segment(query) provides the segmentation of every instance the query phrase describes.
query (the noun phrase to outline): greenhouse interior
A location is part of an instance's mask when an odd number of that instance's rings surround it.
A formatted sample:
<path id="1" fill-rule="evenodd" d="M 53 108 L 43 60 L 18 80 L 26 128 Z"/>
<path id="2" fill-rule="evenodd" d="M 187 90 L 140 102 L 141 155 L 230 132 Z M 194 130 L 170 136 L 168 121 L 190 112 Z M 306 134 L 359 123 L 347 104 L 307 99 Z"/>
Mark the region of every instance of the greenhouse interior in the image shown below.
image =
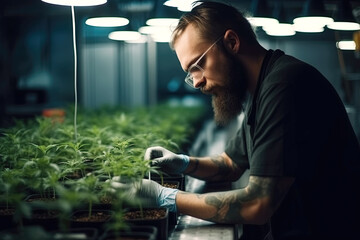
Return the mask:
<path id="1" fill-rule="evenodd" d="M 222 63 L 209 70 L 204 66 L 211 63 L 212 51 L 220 51 L 219 41 L 206 42 L 206 47 L 197 48 L 192 46 L 201 35 L 191 35 L 182 43 L 187 28 L 173 35 L 180 25 L 179 19 L 206 3 L 221 3 L 232 7 L 242 13 L 263 49 L 279 49 L 291 56 L 314 67 L 329 83 L 341 106 L 330 119 L 344 119 L 334 123 L 338 133 L 348 131 L 359 148 L 360 132 L 360 0 L 221 0 L 217 1 L 169 0 L 2 0 L 0 13 L 0 239 L 102 239 L 149 239 L 154 240 L 211 239 L 276 239 L 321 239 L 317 238 L 291 238 L 278 232 L 276 214 L 264 223 L 241 215 L 242 199 L 228 205 L 220 200 L 231 193 L 246 190 L 251 184 L 250 179 L 257 176 L 252 160 L 262 156 L 255 148 L 264 149 L 256 144 L 278 137 L 277 132 L 267 132 L 260 120 L 274 128 L 268 115 L 252 120 L 247 111 L 273 111 L 271 99 L 263 106 L 257 100 L 248 108 L 243 97 L 237 104 L 241 110 L 233 114 L 233 99 L 224 93 L 224 107 L 217 105 L 216 96 L 227 89 L 232 95 L 231 86 L 215 85 L 212 89 L 210 72 L 235 68 Z M 302 137 L 312 139 L 312 132 L 306 136 L 307 124 L 318 124 L 316 117 L 334 107 L 322 89 L 316 97 L 298 90 L 289 99 L 310 103 L 306 110 L 293 111 L 304 134 L 294 139 L 287 138 L 289 133 L 284 133 L 284 155 L 292 154 L 292 144 L 303 144 L 313 151 L 316 136 L 327 133 L 324 126 L 309 144 L 302 143 Z M 310 15 L 311 6 L 319 16 L 320 11 L 331 18 L 331 22 L 315 28 L 315 17 L 302 28 L 296 24 L 296 17 Z M 259 129 L 248 127 L 253 139 L 244 139 L 245 149 L 242 154 L 242 142 L 235 142 L 241 134 L 249 134 L 241 128 L 252 121 L 259 125 Z M 350 14 L 348 29 L 335 28 L 336 16 L 346 11 Z M 352 143 L 339 139 L 332 146 L 342 141 L 352 165 L 359 166 L 350 147 Z M 258 26 L 256 17 L 270 17 L 278 23 Z M 246 170 L 240 167 L 241 160 L 231 160 L 238 153 L 249 162 Z M 228 110 L 232 116 L 224 123 L 217 121 L 221 112 Z M 207 164 L 218 167 L 217 172 L 196 170 Z M 235 180 L 226 168 L 230 165 L 240 171 Z M 275 88 L 264 93 L 264 97 L 282 93 Z M 307 150 L 301 147 L 297 156 L 304 156 Z M 190 56 L 183 56 L 187 51 L 198 51 Z M 329 125 L 325 115 L 320 125 Z M 218 59 L 233 57 L 221 53 Z M 235 144 L 239 144 L 237 151 L 229 148 Z M 203 75 L 195 81 L 197 72 L 192 71 L 198 71 Z M 215 201 L 208 202 L 213 192 Z M 318 141 L 327 141 L 326 137 L 321 136 Z M 251 90 L 245 96 L 251 100 Z M 217 159 L 228 160 L 233 163 L 221 162 Z M 272 148 L 271 154 L 277 150 L 277 145 Z M 254 94 L 263 90 L 259 86 Z M 285 105 L 293 109 L 292 102 Z M 217 214 L 211 215 L 217 206 Z M 310 89 L 319 85 L 306 86 Z"/>

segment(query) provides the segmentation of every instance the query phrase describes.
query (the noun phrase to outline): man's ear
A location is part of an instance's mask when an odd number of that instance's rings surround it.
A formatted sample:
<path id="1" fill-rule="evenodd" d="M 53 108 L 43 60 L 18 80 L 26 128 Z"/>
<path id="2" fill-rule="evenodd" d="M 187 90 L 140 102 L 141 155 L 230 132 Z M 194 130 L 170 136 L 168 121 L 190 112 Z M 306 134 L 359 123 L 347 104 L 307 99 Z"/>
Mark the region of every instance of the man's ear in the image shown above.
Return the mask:
<path id="1" fill-rule="evenodd" d="M 231 53 L 236 53 L 239 51 L 240 47 L 240 40 L 236 32 L 230 29 L 226 31 L 224 35 L 224 45 L 227 50 Z"/>

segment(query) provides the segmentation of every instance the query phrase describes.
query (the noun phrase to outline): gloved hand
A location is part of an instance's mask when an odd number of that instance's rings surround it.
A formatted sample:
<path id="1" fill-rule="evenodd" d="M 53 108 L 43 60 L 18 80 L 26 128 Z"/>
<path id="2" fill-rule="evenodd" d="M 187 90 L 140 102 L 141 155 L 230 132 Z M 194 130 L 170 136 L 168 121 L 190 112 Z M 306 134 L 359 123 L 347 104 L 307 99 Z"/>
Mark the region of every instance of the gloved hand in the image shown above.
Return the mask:
<path id="1" fill-rule="evenodd" d="M 121 182 L 121 177 L 113 177 L 111 181 L 111 186 L 116 190 L 127 191 L 127 195 L 129 198 L 129 200 L 140 200 L 143 207 L 163 207 L 168 208 L 170 212 L 177 212 L 175 199 L 178 189 L 167 188 L 162 186 L 156 182 L 151 180 L 146 179 L 142 179 L 141 182 L 125 183 Z"/>
<path id="2" fill-rule="evenodd" d="M 179 174 L 184 172 L 188 166 L 190 161 L 189 157 L 185 155 L 181 154 L 176 154 L 162 147 L 156 146 L 158 147 L 151 147 L 146 150 L 144 158 L 146 160 L 152 160 L 151 163 L 154 166 L 158 166 L 163 171 L 170 174 Z"/>

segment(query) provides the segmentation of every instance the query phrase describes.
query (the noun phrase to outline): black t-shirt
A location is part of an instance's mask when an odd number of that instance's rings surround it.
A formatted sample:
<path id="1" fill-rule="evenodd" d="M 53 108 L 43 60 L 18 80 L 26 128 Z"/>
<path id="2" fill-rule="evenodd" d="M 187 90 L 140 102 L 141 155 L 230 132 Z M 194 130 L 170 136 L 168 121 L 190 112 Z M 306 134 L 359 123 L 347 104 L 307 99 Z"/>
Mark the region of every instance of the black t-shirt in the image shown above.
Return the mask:
<path id="1" fill-rule="evenodd" d="M 278 50 L 274 51 L 269 50 L 264 60 L 255 94 L 248 101 L 242 126 L 238 131 L 237 136 L 228 143 L 225 151 L 233 161 L 243 167 L 249 168 L 250 175 L 277 177 L 286 176 L 295 177 L 295 181 L 282 203 L 271 219 L 271 228 L 275 239 L 305 239 L 309 238 L 342 236 L 355 234 L 357 227 L 354 219 L 359 219 L 360 191 L 359 179 L 360 173 L 360 148 L 343 104 L 335 90 L 325 77 L 313 67 Z"/>

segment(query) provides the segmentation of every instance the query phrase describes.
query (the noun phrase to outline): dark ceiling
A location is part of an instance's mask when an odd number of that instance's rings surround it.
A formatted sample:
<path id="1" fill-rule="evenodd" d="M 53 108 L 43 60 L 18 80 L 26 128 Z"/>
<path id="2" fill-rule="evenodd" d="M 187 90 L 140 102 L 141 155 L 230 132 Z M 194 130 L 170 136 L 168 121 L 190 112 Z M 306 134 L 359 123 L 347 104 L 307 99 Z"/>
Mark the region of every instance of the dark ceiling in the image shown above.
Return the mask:
<path id="1" fill-rule="evenodd" d="M 103 14 L 109 14 L 127 17 L 130 21 L 130 28 L 136 29 L 144 25 L 148 18 L 160 16 L 173 17 L 180 17 L 181 13 L 176 9 L 162 5 L 166 0 L 108 0 L 107 4 L 90 7 L 76 7 L 75 12 L 79 18 Z M 1 16 L 6 20 L 8 18 L 15 18 L 19 21 L 51 17 L 67 17 L 71 15 L 69 7 L 53 5 L 37 0 L 2 0 L 0 11 Z M 289 22 L 301 13 L 306 0 L 267 0 L 268 8 L 272 9 L 280 3 L 283 9 L 284 17 Z M 251 8 L 252 0 L 221 0 L 219 1 L 228 3 L 236 7 L 241 10 L 250 12 Z M 337 10 L 340 2 L 346 0 L 323 0 L 324 6 L 329 15 L 333 15 Z M 353 9 L 358 11 L 357 21 L 360 22 L 360 0 L 350 0 L 349 2 Z"/>
<path id="2" fill-rule="evenodd" d="M 42 2 L 41 0 L 2 0 L 1 5 L 1 14 L 5 16 L 35 16 L 69 14 L 67 7 L 57 6 Z M 93 11 L 97 8 L 100 9 L 106 9 L 117 10 L 119 14 L 129 15 L 140 14 L 153 15 L 162 11 L 172 9 L 162 5 L 166 0 L 108 0 L 108 2 L 102 6 L 90 7 L 77 7 L 77 11 L 81 13 Z M 275 4 L 280 2 L 289 18 L 291 18 L 301 12 L 306 0 L 267 0 L 269 8 L 273 8 Z M 250 10 L 251 0 L 225 0 L 219 2 L 224 2 L 229 3 L 243 10 Z M 330 12 L 336 11 L 338 3 L 345 0 L 323 0 L 326 10 Z M 350 3 L 354 9 L 360 7 L 360 0 L 349 0 Z"/>

